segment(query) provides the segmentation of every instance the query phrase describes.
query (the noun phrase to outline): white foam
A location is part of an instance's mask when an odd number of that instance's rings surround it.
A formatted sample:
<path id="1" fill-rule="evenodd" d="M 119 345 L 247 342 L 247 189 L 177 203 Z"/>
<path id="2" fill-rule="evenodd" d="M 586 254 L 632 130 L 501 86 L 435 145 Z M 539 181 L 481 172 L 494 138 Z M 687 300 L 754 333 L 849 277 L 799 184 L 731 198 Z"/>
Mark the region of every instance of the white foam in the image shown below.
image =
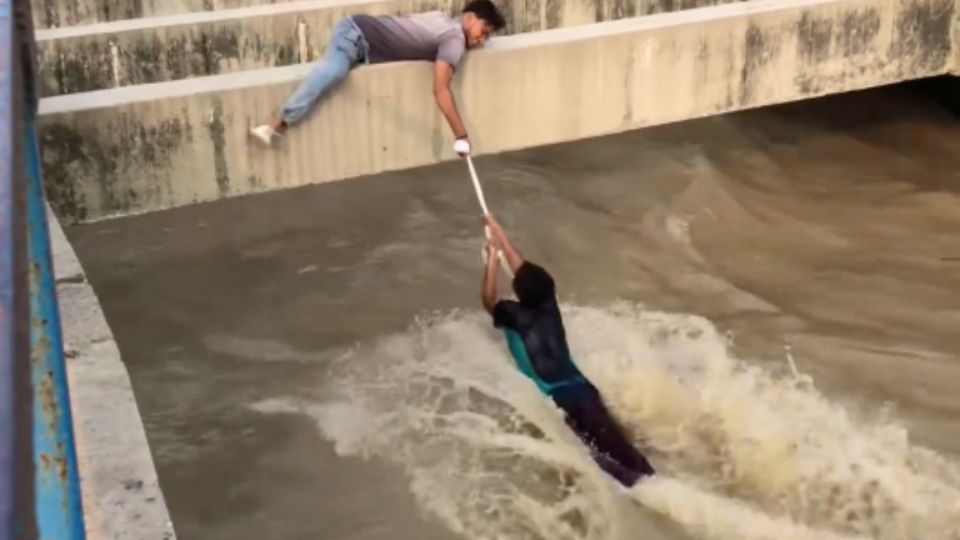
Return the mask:
<path id="1" fill-rule="evenodd" d="M 909 442 L 905 428 L 888 418 L 856 418 L 820 394 L 807 378 L 779 378 L 731 357 L 725 340 L 707 320 L 692 316 L 646 312 L 637 306 L 622 304 L 609 307 L 565 307 L 567 331 L 574 354 L 584 373 L 597 384 L 613 412 L 648 454 L 661 475 L 630 490 L 629 496 L 641 504 L 627 504 L 566 427 L 558 411 L 513 366 L 500 336 L 483 317 L 458 315 L 422 321 L 406 333 L 360 346 L 350 357 L 337 363 L 332 384 L 319 390 L 320 403 L 263 402 L 256 407 L 263 412 L 298 411 L 311 415 L 341 455 L 373 456 L 405 467 L 418 503 L 468 538 L 632 538 L 655 529 L 655 512 L 669 517 L 696 537 L 715 539 L 820 539 L 870 537 L 882 539 L 951 539 L 960 534 L 960 469 L 957 464 Z"/>

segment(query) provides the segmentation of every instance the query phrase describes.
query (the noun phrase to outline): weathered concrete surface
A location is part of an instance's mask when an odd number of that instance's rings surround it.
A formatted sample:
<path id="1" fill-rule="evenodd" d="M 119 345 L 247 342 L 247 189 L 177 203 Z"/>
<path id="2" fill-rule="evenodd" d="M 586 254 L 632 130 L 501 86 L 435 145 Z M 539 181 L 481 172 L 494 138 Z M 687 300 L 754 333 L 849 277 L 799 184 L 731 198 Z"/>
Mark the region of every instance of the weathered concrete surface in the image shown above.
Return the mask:
<path id="1" fill-rule="evenodd" d="M 294 0 L 34 0 L 34 17 L 37 28 L 54 28 L 177 14 L 240 8 L 252 6 L 279 7 L 287 3 L 298 3 Z M 604 3 L 609 7 L 599 8 L 622 12 L 619 17 L 629 16 L 631 10 L 637 15 L 653 12 L 642 11 L 644 5 L 662 5 L 664 11 L 671 11 L 685 5 L 694 5 L 698 0 L 621 0 Z M 516 0 L 505 0 L 501 3 L 509 11 L 522 11 L 529 2 Z"/>
<path id="2" fill-rule="evenodd" d="M 267 5 L 281 3 L 286 0 L 32 0 L 35 24 L 37 28 L 60 27 L 145 17 L 152 17 L 178 13 L 223 9 L 254 5 Z"/>
<path id="3" fill-rule="evenodd" d="M 477 153 L 491 153 L 613 133 L 636 128 L 946 73 L 951 68 L 956 7 L 954 0 L 762 0 L 495 39 L 488 49 L 468 55 L 455 90 Z M 273 113 L 311 66 L 303 65 L 51 98 L 41 102 L 44 174 L 57 215 L 72 222 L 150 211 L 203 201 L 428 164 L 453 158 L 450 134 L 432 99 L 430 64 L 423 62 L 362 67 L 275 150 L 262 150 L 250 141 L 246 130 Z"/>
<path id="4" fill-rule="evenodd" d="M 953 64 L 950 73 L 953 75 L 960 76 L 960 44 L 960 32 L 960 10 L 955 10 L 954 15 L 953 42 L 955 45 L 953 51 Z"/>
<path id="5" fill-rule="evenodd" d="M 113 337 L 92 287 L 87 282 L 82 267 L 52 212 L 48 212 L 58 297 L 64 336 L 64 343 L 77 448 L 87 538 L 91 540 L 173 540 L 175 536 L 165 501 L 160 489 L 155 468 L 129 378 Z"/>
<path id="6" fill-rule="evenodd" d="M 287 65 L 318 60 L 325 49 L 330 30 L 339 18 L 353 13 L 398 14 L 438 9 L 453 14 L 461 13 L 465 0 L 406 0 L 356 1 L 305 0 L 280 4 L 71 27 L 38 31 L 37 37 L 41 60 L 39 65 L 43 97 L 238 71 Z M 707 6 L 736 0 L 534 0 L 502 2 L 508 26 L 500 33 L 505 35 L 579 25 L 634 16 Z"/>

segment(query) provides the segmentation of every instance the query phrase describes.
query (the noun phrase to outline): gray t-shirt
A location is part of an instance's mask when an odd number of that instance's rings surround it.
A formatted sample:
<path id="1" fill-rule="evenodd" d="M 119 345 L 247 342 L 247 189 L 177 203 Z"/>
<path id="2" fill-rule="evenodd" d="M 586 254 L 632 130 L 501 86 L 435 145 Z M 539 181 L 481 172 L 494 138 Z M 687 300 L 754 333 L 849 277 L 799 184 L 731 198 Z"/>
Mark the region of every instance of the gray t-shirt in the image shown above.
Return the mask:
<path id="1" fill-rule="evenodd" d="M 421 60 L 430 61 L 441 60 L 455 67 L 463 56 L 466 46 L 462 27 L 460 22 L 439 11 L 431 11 L 402 17 L 359 14 L 351 17 L 360 29 L 369 45 L 369 63 L 376 63 L 409 60 Z"/>

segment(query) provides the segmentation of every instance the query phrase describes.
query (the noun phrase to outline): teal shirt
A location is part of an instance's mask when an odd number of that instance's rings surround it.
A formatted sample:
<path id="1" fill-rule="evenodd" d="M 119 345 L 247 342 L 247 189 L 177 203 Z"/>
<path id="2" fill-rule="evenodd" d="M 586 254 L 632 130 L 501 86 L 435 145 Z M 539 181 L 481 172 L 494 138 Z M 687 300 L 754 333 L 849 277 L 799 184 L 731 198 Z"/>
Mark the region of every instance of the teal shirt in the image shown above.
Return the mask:
<path id="1" fill-rule="evenodd" d="M 559 388 L 586 381 L 579 374 L 574 378 L 552 383 L 543 380 L 535 371 L 527 353 L 523 340 L 519 333 L 511 329 L 503 329 L 509 349 L 519 370 L 525 375 L 534 381 L 541 392 L 548 396 L 552 395 Z"/>

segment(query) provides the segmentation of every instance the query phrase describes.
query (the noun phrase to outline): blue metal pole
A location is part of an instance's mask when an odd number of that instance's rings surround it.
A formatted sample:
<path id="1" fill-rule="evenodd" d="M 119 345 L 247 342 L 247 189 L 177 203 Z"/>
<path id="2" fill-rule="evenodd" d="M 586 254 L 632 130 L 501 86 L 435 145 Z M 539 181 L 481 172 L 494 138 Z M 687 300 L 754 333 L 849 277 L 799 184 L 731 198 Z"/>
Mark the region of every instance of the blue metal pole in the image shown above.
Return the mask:
<path id="1" fill-rule="evenodd" d="M 85 536 L 73 427 L 59 313 L 41 176 L 39 151 L 33 116 L 28 114 L 24 121 L 24 143 L 27 161 L 27 218 L 31 317 L 30 330 L 32 377 L 34 392 L 34 447 L 36 472 L 37 524 L 41 539 L 83 540 Z"/>
<path id="2" fill-rule="evenodd" d="M 0 540 L 31 540 L 36 538 L 36 522 L 32 441 L 32 390 L 29 359 L 28 326 L 29 310 L 28 299 L 24 185 L 26 169 L 21 146 L 24 87 L 23 53 L 19 22 L 24 22 L 22 0 L 0 0 Z"/>
<path id="3" fill-rule="evenodd" d="M 15 391 L 16 352 L 14 330 L 16 324 L 14 303 L 16 294 L 14 277 L 16 270 L 13 218 L 16 204 L 15 197 L 13 134 L 14 126 L 12 110 L 13 93 L 12 75 L 13 59 L 12 14 L 9 0 L 0 0 L 0 333 L 0 419 L 0 540 L 12 540 L 14 536 L 16 490 L 15 486 L 17 418 L 15 405 L 18 397 Z"/>

